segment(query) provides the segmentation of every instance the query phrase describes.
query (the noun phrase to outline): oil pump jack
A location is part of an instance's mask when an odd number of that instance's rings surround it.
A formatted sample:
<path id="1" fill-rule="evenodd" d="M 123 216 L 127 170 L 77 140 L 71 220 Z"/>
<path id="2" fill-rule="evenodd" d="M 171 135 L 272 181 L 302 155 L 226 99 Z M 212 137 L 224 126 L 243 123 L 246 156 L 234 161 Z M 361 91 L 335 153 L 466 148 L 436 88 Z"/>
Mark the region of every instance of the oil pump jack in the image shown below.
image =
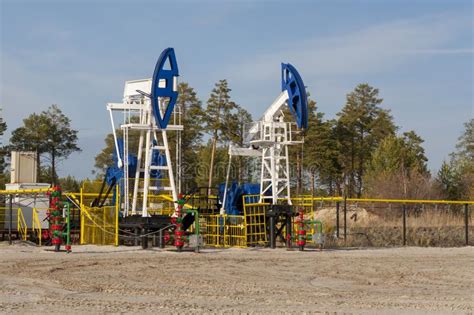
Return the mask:
<path id="1" fill-rule="evenodd" d="M 147 233 L 151 230 L 160 232 L 160 245 L 164 238 L 161 231 L 168 226 L 174 226 L 172 222 L 181 220 L 178 202 L 178 197 L 180 182 L 176 183 L 173 166 L 180 170 L 180 147 L 182 129 L 179 108 L 174 108 L 178 97 L 177 81 L 179 74 L 178 66 L 175 53 L 173 48 L 167 48 L 161 54 L 158 59 L 151 79 L 134 80 L 125 82 L 123 98 L 122 103 L 108 103 L 107 108 L 110 118 L 113 133 L 115 148 L 114 161 L 114 171 L 115 177 L 106 181 L 111 185 L 120 185 L 122 214 L 120 224 L 121 229 L 131 230 L 142 237 L 142 246 L 147 247 Z M 173 165 L 171 158 L 171 153 L 168 137 L 168 132 L 177 132 L 176 159 Z M 122 120 L 120 124 L 121 137 L 117 134 L 114 113 L 119 113 Z M 165 202 L 173 204 L 172 216 L 162 212 Z M 152 201 L 154 197 L 160 197 L 161 202 Z"/>
<path id="2" fill-rule="evenodd" d="M 231 163 L 234 156 L 260 157 L 261 161 L 260 182 L 260 202 L 271 205 L 266 214 L 268 218 L 270 246 L 275 248 L 275 239 L 282 230 L 282 226 L 286 226 L 287 234 L 291 234 L 291 219 L 296 213 L 292 208 L 290 188 L 290 164 L 288 151 L 289 145 L 303 144 L 303 139 L 295 139 L 296 134 L 308 128 L 308 105 L 306 89 L 301 77 L 295 67 L 288 63 L 281 63 L 281 92 L 266 110 L 260 120 L 252 124 L 249 129 L 245 141 L 246 147 L 229 146 L 229 160 L 224 191 L 223 203 L 225 205 L 228 192 Z M 288 107 L 292 117 L 285 117 L 285 111 Z M 224 214 L 226 210 L 223 205 L 220 214 Z M 289 236 L 279 235 L 287 241 Z"/>

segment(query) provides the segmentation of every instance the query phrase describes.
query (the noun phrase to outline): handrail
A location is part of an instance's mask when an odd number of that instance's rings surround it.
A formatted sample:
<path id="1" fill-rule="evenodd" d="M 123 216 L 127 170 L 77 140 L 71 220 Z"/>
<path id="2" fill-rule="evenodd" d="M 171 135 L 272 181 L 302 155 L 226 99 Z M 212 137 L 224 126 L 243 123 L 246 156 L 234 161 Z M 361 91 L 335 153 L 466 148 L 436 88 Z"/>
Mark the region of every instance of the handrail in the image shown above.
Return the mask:
<path id="1" fill-rule="evenodd" d="M 22 236 L 22 239 L 25 240 L 27 239 L 27 230 L 28 228 L 22 211 L 21 208 L 18 208 L 17 213 L 17 229 Z"/>
<path id="2" fill-rule="evenodd" d="M 32 230 L 35 231 L 36 231 L 39 242 L 38 243 L 40 247 L 42 244 L 42 231 L 41 224 L 39 220 L 38 213 L 36 208 L 33 208 L 32 211 Z"/>

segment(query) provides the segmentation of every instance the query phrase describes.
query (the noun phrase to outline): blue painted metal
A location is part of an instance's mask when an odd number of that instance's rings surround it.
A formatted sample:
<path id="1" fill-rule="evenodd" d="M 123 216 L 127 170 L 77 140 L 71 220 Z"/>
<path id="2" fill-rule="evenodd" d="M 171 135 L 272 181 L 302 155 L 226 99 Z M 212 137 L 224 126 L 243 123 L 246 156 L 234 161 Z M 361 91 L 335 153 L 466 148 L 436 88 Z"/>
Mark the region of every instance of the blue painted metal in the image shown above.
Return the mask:
<path id="1" fill-rule="evenodd" d="M 226 199 L 226 203 L 224 207 L 227 215 L 239 215 L 243 213 L 243 209 L 242 198 L 243 195 L 254 195 L 260 193 L 260 184 L 249 183 L 245 183 L 239 186 L 236 181 L 233 181 L 227 191 Z M 219 184 L 219 199 L 222 203 L 225 187 L 225 183 Z"/>
<path id="2" fill-rule="evenodd" d="M 156 122 L 160 128 L 165 129 L 168 124 L 176 102 L 178 97 L 178 92 L 173 90 L 173 79 L 175 76 L 179 76 L 179 72 L 174 50 L 173 48 L 167 48 L 162 52 L 157 61 L 152 79 L 151 96 L 151 101 Z M 163 117 L 161 116 L 158 99 L 160 97 L 168 100 L 168 104 Z M 165 80 L 165 87 L 160 87 L 159 84 L 160 80 Z M 164 69 L 164 68 L 168 61 L 169 63 L 170 69 Z"/>
<path id="3" fill-rule="evenodd" d="M 154 166 L 166 166 L 167 164 L 165 155 L 160 153 L 157 149 L 152 152 L 152 158 L 151 165 Z M 161 171 L 159 170 L 151 170 L 150 173 L 150 178 L 155 179 L 162 179 L 163 175 Z M 157 141 L 153 140 L 153 145 L 157 145 Z M 159 186 L 159 180 L 156 186 Z"/>
<path id="4" fill-rule="evenodd" d="M 298 127 L 299 128 L 308 129 L 308 104 L 306 90 L 303 82 L 301 77 L 295 67 L 288 63 L 289 64 L 282 63 L 282 91 L 287 91 L 289 98 L 288 104 L 291 112 L 295 119 Z"/>
<path id="5" fill-rule="evenodd" d="M 107 185 L 112 186 L 119 185 L 120 192 L 123 197 L 124 193 L 123 180 L 121 180 L 124 176 L 124 169 L 118 167 L 118 158 L 115 150 L 113 154 L 113 159 L 114 163 L 113 166 L 108 167 L 106 171 L 105 178 Z M 128 168 L 129 174 L 135 174 L 136 169 L 137 165 L 137 156 L 130 154 L 128 156 Z M 120 158 L 123 162 L 124 156 L 124 143 L 122 138 L 117 139 L 118 150 L 120 155 Z M 113 194 L 112 203 L 115 204 L 116 192 L 113 188 Z"/>

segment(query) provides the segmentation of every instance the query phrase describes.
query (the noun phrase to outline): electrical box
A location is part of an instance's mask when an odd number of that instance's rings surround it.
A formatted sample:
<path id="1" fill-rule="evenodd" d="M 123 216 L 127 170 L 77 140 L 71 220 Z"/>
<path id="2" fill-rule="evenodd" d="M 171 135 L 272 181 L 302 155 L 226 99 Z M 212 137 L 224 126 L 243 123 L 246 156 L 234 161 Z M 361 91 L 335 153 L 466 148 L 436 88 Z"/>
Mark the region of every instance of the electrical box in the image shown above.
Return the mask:
<path id="1" fill-rule="evenodd" d="M 314 233 L 312 237 L 312 239 L 316 244 L 320 245 L 324 244 L 325 240 L 325 235 L 321 233 Z"/>
<path id="2" fill-rule="evenodd" d="M 203 247 L 204 244 L 202 235 L 197 235 L 193 234 L 189 236 L 189 246 L 192 247 Z"/>
<path id="3" fill-rule="evenodd" d="M 24 183 L 37 183 L 37 163 L 36 152 L 11 151 L 11 184 Z"/>

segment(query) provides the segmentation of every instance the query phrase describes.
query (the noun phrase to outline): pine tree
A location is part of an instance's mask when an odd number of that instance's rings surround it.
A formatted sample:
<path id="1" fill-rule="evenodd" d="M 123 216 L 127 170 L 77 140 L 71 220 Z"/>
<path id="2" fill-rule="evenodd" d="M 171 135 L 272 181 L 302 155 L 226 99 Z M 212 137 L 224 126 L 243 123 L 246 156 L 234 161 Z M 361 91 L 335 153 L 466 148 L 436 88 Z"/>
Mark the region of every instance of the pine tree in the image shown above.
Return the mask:
<path id="1" fill-rule="evenodd" d="M 436 179 L 444 198 L 451 199 L 465 199 L 469 200 L 474 198 L 474 117 L 464 124 L 465 129 L 462 135 L 460 136 L 456 145 L 456 151 L 451 154 L 449 162 L 444 162 L 440 170 L 439 171 Z"/>
<path id="2" fill-rule="evenodd" d="M 252 122 L 252 117 L 250 113 L 239 105 L 236 105 L 235 110 L 237 111 L 227 116 L 224 133 L 228 134 L 229 142 L 237 146 L 242 147 L 244 146 L 244 138 Z M 249 173 L 249 169 L 244 167 L 244 165 L 248 165 L 251 159 L 240 156 L 237 156 L 233 161 L 233 166 L 237 168 L 236 174 L 237 176 L 237 181 L 240 183 L 244 181 L 248 181 Z"/>
<path id="3" fill-rule="evenodd" d="M 57 178 L 56 169 L 58 159 L 67 158 L 71 153 L 81 151 L 77 145 L 78 137 L 77 138 L 78 131 L 71 128 L 71 120 L 65 116 L 57 105 L 52 105 L 47 110 L 37 114 L 33 113 L 23 121 L 23 126 L 16 129 L 12 132 L 12 136 L 10 140 L 10 149 L 14 150 L 31 151 L 35 151 L 37 155 L 37 167 L 38 179 L 41 180 L 40 174 L 41 166 L 41 155 L 48 152 L 50 159 L 52 183 L 55 183 Z"/>
<path id="4" fill-rule="evenodd" d="M 3 146 L 3 142 L 4 141 L 0 142 L 0 189 L 4 189 L 4 186 L 6 182 L 5 175 L 5 161 L 6 151 L 7 151 Z M 6 122 L 3 121 L 3 117 L 1 115 L 0 117 L 0 139 L 4 140 L 3 139 L 4 132 L 7 130 L 7 126 Z M 1 108 L 0 111 L 1 113 Z"/>
<path id="5" fill-rule="evenodd" d="M 234 131 L 231 124 L 236 120 L 233 115 L 238 108 L 237 104 L 232 101 L 229 94 L 231 90 L 228 86 L 227 80 L 220 80 L 215 86 L 211 93 L 207 103 L 207 106 L 204 118 L 206 129 L 211 134 L 211 150 L 209 170 L 208 185 L 209 189 L 211 189 L 213 184 L 214 170 L 217 145 L 220 141 L 227 142 L 231 141 L 235 138 Z"/>
<path id="6" fill-rule="evenodd" d="M 449 163 L 444 160 L 437 174 L 436 180 L 442 192 L 444 198 L 448 200 L 460 200 L 463 195 L 463 191 L 461 175 L 458 170 L 453 163 Z"/>
<path id="7" fill-rule="evenodd" d="M 319 192 L 326 190 L 331 196 L 335 193 L 339 184 L 338 179 L 340 178 L 339 145 L 334 130 L 335 120 L 324 120 L 324 113 L 318 112 L 310 122 L 311 126 L 308 131 L 305 137 L 304 152 L 304 159 L 305 169 L 310 173 L 310 187 L 312 192 L 316 191 L 314 186 L 317 180 L 319 184 Z"/>
<path id="8" fill-rule="evenodd" d="M 431 190 L 430 175 L 427 169 L 427 161 L 422 144 L 424 140 L 413 131 L 409 131 L 398 137 L 393 135 L 385 137 L 377 148 L 373 153 L 371 159 L 367 164 L 367 169 L 364 176 L 365 190 L 370 197 L 413 198 L 418 198 L 427 197 Z"/>
<path id="9" fill-rule="evenodd" d="M 197 185 L 196 180 L 196 173 L 199 161 L 197 154 L 200 147 L 204 130 L 203 123 L 204 117 L 204 113 L 201 102 L 198 98 L 195 90 L 186 83 L 183 82 L 178 85 L 179 96 L 176 105 L 179 109 L 182 116 L 182 120 L 180 123 L 184 125 L 184 129 L 182 132 L 181 137 L 182 163 L 181 168 L 184 184 L 184 191 L 188 191 Z M 174 135 L 170 142 L 176 145 L 176 138 Z"/>
<path id="10" fill-rule="evenodd" d="M 347 192 L 349 196 L 357 195 L 360 198 L 363 188 L 363 178 L 367 161 L 369 161 L 372 153 L 386 136 L 395 134 L 396 128 L 388 111 L 379 107 L 384 100 L 378 97 L 379 90 L 367 84 L 359 84 L 352 92 L 348 94 L 346 103 L 342 111 L 337 114 L 338 118 L 337 132 L 342 151 L 340 158 L 342 165 L 344 177 L 346 178 L 348 183 Z"/>

